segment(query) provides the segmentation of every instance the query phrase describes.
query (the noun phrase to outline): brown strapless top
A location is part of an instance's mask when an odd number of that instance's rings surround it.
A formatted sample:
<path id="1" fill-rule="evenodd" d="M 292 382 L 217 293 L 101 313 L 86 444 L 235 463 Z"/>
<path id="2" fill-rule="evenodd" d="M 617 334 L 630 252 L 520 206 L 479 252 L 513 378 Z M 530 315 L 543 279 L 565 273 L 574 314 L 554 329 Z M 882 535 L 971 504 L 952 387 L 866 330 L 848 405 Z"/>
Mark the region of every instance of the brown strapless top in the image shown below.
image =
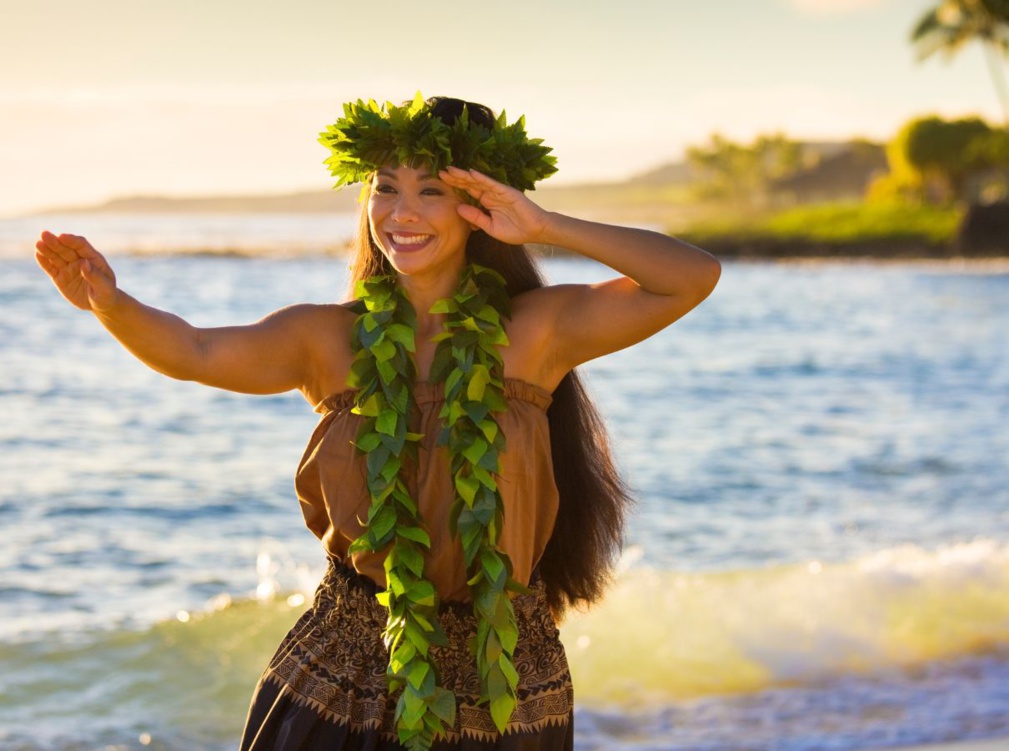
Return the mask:
<path id="1" fill-rule="evenodd" d="M 348 557 L 349 544 L 364 532 L 360 520 L 366 520 L 369 504 L 363 457 L 353 445 L 362 418 L 352 413 L 355 391 L 347 390 L 326 398 L 315 409 L 323 415 L 309 442 L 296 474 L 296 488 L 307 526 L 321 540 L 328 554 L 385 587 L 384 554 L 358 553 Z M 519 379 L 505 379 L 504 390 L 509 410 L 497 416 L 507 444 L 501 456 L 499 482 L 506 517 L 499 544 L 514 564 L 514 578 L 526 585 L 542 555 L 554 527 L 559 501 L 553 473 L 547 410 L 552 398 L 548 391 Z M 416 414 L 410 430 L 425 434 L 419 445 L 417 465 L 407 481 L 433 543 L 426 557 L 425 574 L 434 584 L 442 601 L 469 601 L 464 557 L 459 541 L 450 536 L 448 518 L 454 495 L 447 448 L 436 445 L 441 428 L 438 414 L 444 398 L 442 385 L 422 382 L 415 385 Z"/>

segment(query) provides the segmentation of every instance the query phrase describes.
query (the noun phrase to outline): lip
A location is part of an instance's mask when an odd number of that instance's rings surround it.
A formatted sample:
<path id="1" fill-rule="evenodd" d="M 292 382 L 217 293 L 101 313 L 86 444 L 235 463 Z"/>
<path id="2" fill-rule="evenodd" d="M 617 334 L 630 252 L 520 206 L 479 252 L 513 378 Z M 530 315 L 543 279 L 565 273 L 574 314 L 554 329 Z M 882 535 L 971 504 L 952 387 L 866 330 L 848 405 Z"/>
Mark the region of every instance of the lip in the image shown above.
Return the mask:
<path id="1" fill-rule="evenodd" d="M 403 231 L 386 231 L 385 236 L 391 248 L 398 253 L 411 253 L 419 251 L 427 247 L 434 238 L 434 234 Z M 416 238 L 425 238 L 419 241 Z"/>

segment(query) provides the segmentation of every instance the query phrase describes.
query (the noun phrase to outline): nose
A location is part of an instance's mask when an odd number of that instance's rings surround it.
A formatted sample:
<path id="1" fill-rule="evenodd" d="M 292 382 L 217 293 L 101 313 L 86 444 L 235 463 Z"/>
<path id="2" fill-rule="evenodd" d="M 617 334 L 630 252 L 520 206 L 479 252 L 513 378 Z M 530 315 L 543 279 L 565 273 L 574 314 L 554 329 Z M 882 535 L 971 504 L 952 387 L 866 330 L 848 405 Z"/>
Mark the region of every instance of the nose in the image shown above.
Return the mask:
<path id="1" fill-rule="evenodd" d="M 419 213 L 417 204 L 414 198 L 404 191 L 397 195 L 396 200 L 391 217 L 395 222 L 415 222 L 419 220 Z"/>

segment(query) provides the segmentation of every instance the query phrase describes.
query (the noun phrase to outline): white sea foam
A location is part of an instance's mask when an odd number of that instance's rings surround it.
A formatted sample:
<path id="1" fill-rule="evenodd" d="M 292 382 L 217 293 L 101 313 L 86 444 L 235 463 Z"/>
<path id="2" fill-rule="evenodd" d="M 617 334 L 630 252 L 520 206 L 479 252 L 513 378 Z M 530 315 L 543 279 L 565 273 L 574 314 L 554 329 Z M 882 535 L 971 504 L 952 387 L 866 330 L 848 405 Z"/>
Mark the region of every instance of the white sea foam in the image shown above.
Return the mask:
<path id="1" fill-rule="evenodd" d="M 670 751 L 744 749 L 752 751 L 837 751 L 957 737 L 981 737 L 1009 733 L 1009 622 L 1007 545 L 981 540 L 941 550 L 886 550 L 844 564 L 802 565 L 712 573 L 687 573 L 634 568 L 623 571 L 602 604 L 589 613 L 571 616 L 561 629 L 577 690 L 576 734 L 578 750 Z M 7 687 L 0 701 L 0 741 L 18 739 L 25 750 L 74 749 L 83 741 L 118 744 L 146 733 L 163 749 L 222 749 L 234 743 L 252 686 L 279 640 L 297 618 L 310 593 L 284 589 L 271 596 L 217 596 L 198 609 L 143 629 L 102 630 L 75 636 L 42 633 L 23 643 L 0 647 Z M 261 585 L 302 580 L 310 588 L 320 571 L 306 571 L 273 542 L 261 550 L 256 567 Z M 918 558 L 913 583 L 903 563 L 910 557 Z M 935 569 L 955 574 L 933 578 Z"/>
<path id="2" fill-rule="evenodd" d="M 588 612 L 572 616 L 562 628 L 581 701 L 589 705 L 617 703 L 638 706 L 709 695 L 762 691 L 776 686 L 803 685 L 850 675 L 871 675 L 947 659 L 1009 649 L 1009 544 L 980 539 L 933 550 L 909 546 L 879 551 L 846 563 L 809 562 L 790 565 L 719 572 L 669 572 L 640 567 L 623 572 L 603 603 Z"/>

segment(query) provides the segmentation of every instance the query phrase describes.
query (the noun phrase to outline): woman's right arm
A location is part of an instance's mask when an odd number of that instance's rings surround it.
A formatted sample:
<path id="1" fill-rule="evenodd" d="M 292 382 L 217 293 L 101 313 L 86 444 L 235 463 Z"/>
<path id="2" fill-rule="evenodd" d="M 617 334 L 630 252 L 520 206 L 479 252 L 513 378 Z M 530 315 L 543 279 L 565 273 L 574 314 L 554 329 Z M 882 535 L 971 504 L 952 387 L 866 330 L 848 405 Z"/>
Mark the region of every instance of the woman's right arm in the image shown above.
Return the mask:
<path id="1" fill-rule="evenodd" d="M 135 356 L 154 370 L 177 379 L 195 381 L 227 390 L 257 394 L 278 393 L 294 389 L 313 391 L 316 354 L 312 350 L 312 332 L 318 325 L 319 306 L 301 305 L 283 309 L 252 325 L 214 328 L 196 328 L 179 317 L 141 303 L 117 287 L 114 273 L 105 258 L 82 237 L 44 232 L 36 246 L 36 260 L 65 298 L 78 308 L 92 312 L 107 330 Z"/>

